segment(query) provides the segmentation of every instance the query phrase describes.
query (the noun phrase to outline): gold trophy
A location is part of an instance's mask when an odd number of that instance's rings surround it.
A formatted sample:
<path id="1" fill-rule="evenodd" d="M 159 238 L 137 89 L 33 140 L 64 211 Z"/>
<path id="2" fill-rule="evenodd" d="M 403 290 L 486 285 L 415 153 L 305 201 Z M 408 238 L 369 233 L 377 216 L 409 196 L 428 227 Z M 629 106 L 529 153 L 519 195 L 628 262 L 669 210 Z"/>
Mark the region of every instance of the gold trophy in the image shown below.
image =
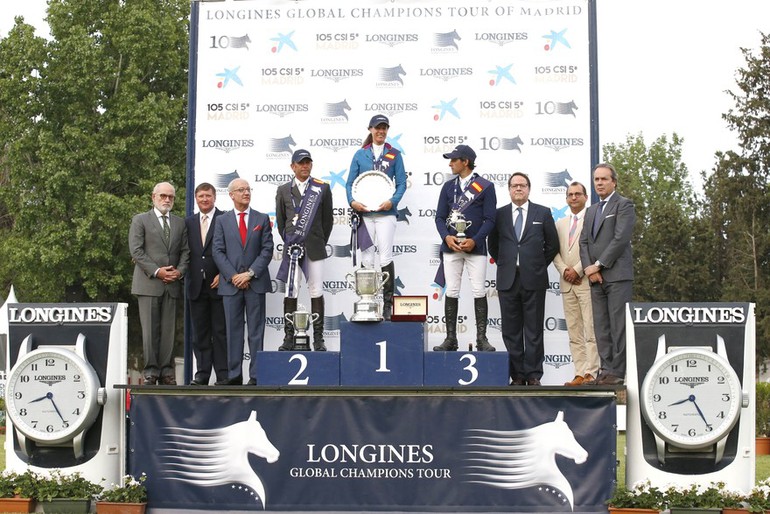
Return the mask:
<path id="1" fill-rule="evenodd" d="M 286 321 L 294 326 L 294 351 L 310 351 L 310 338 L 307 332 L 311 323 L 315 322 L 320 314 L 316 313 L 311 314 L 304 306 L 299 305 L 298 310 L 292 313 L 287 313 L 285 316 Z"/>
<path id="2" fill-rule="evenodd" d="M 382 311 L 382 306 L 375 296 L 383 288 L 384 284 L 389 278 L 389 272 L 382 272 L 367 268 L 360 268 L 346 275 L 346 280 L 353 285 L 355 292 L 359 295 L 360 299 L 354 303 L 354 313 L 351 318 L 351 321 L 358 322 L 377 322 L 383 320 Z M 351 283 L 351 277 L 354 279 Z"/>

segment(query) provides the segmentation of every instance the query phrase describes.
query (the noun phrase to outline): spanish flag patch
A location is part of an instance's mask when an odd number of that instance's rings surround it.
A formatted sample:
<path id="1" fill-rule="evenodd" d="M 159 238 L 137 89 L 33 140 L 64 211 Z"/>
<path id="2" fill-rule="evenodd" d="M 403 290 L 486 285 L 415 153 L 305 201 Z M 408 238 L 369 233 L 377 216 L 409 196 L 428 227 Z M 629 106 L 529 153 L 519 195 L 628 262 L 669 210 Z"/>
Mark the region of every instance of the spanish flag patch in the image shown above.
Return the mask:
<path id="1" fill-rule="evenodd" d="M 471 184 L 471 188 L 472 188 L 478 193 L 480 193 L 483 189 L 483 187 L 476 182 L 475 181 Z"/>
<path id="2" fill-rule="evenodd" d="M 390 152 L 384 155 L 384 157 L 385 159 L 392 160 L 394 159 L 396 155 L 394 153 L 390 153 Z"/>

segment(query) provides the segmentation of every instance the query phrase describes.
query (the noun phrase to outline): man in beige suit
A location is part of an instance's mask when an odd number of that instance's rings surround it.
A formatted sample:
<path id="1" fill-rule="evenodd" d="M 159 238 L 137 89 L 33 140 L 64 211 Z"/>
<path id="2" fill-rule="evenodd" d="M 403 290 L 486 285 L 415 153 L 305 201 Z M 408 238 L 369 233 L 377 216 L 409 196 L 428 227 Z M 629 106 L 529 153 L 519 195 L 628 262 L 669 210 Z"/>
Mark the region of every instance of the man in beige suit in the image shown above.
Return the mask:
<path id="1" fill-rule="evenodd" d="M 584 219 L 587 194 L 585 187 L 580 182 L 572 182 L 567 191 L 566 200 L 571 212 L 569 216 L 558 220 L 556 224 L 560 245 L 560 250 L 553 262 L 560 275 L 560 286 L 570 342 L 570 348 L 575 369 L 575 376 L 572 381 L 565 383 L 565 386 L 578 386 L 589 380 L 594 381 L 600 365 L 594 332 L 589 281 L 584 275 L 580 257 L 579 241 Z"/>

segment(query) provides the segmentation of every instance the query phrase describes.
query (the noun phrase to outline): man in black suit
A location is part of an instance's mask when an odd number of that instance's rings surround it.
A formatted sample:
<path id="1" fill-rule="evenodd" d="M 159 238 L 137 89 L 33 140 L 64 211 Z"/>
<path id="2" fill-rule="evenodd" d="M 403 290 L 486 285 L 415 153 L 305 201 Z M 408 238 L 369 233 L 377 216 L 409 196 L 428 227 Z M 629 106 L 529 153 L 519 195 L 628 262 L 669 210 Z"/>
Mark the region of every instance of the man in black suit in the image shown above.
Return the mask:
<path id="1" fill-rule="evenodd" d="M 225 318 L 222 297 L 218 294 L 219 272 L 212 255 L 212 243 L 216 219 L 222 212 L 215 207 L 216 191 L 213 185 L 203 182 L 195 188 L 195 199 L 199 212 L 186 218 L 190 256 L 190 266 L 185 282 L 186 296 L 189 308 L 192 330 L 191 341 L 197 369 L 190 384 L 203 386 L 209 383 L 213 365 L 217 381 L 227 380 L 227 348 Z"/>
<path id="2" fill-rule="evenodd" d="M 610 164 L 602 163 L 595 166 L 593 173 L 594 187 L 601 201 L 589 207 L 585 215 L 584 226 L 580 239 L 581 262 L 590 283 L 595 334 L 600 360 L 600 371 L 594 383 L 600 385 L 619 385 L 624 382 L 626 366 L 625 331 L 625 305 L 632 300 L 633 286 L 633 261 L 631 243 L 636 217 L 633 202 L 617 193 L 617 173 Z"/>
<path id="3" fill-rule="evenodd" d="M 314 164 L 311 155 L 307 150 L 299 149 L 292 156 L 291 168 L 295 175 L 294 179 L 278 187 L 276 194 L 276 222 L 279 233 L 284 242 L 283 260 L 277 278 L 287 283 L 287 289 L 284 301 L 284 315 L 295 312 L 297 308 L 300 275 L 305 274 L 311 305 L 311 312 L 319 315 L 313 323 L 313 350 L 318 351 L 326 351 L 323 332 L 324 328 L 325 304 L 323 294 L 323 262 L 328 257 L 326 248 L 333 226 L 333 210 L 331 189 L 327 183 L 310 176 Z M 294 332 L 292 324 L 285 322 L 284 328 L 285 334 L 283 343 L 278 350 L 289 351 L 294 347 Z M 291 252 L 302 253 L 292 267 Z"/>
<path id="4" fill-rule="evenodd" d="M 517 172 L 512 174 L 508 184 L 512 203 L 497 209 L 495 226 L 488 238 L 489 252 L 497 264 L 497 286 L 501 311 L 503 341 L 509 353 L 511 385 L 524 385 L 539 386 L 543 371 L 544 352 L 543 335 L 546 291 L 548 287 L 548 267 L 559 250 L 558 236 L 550 209 L 528 201 L 531 185 L 528 175 Z"/>

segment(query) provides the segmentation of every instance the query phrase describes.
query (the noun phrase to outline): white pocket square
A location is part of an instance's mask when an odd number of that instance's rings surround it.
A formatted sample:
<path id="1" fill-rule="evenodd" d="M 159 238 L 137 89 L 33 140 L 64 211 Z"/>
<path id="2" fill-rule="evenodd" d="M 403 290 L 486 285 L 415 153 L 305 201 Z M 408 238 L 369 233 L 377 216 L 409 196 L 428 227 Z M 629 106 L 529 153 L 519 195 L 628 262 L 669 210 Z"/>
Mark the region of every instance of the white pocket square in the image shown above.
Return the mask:
<path id="1" fill-rule="evenodd" d="M 615 214 L 608 214 L 605 218 L 605 219 L 610 218 L 615 216 Z"/>
<path id="2" fill-rule="evenodd" d="M 533 225 L 542 225 L 543 223 L 544 222 L 534 221 L 533 220 Z"/>

